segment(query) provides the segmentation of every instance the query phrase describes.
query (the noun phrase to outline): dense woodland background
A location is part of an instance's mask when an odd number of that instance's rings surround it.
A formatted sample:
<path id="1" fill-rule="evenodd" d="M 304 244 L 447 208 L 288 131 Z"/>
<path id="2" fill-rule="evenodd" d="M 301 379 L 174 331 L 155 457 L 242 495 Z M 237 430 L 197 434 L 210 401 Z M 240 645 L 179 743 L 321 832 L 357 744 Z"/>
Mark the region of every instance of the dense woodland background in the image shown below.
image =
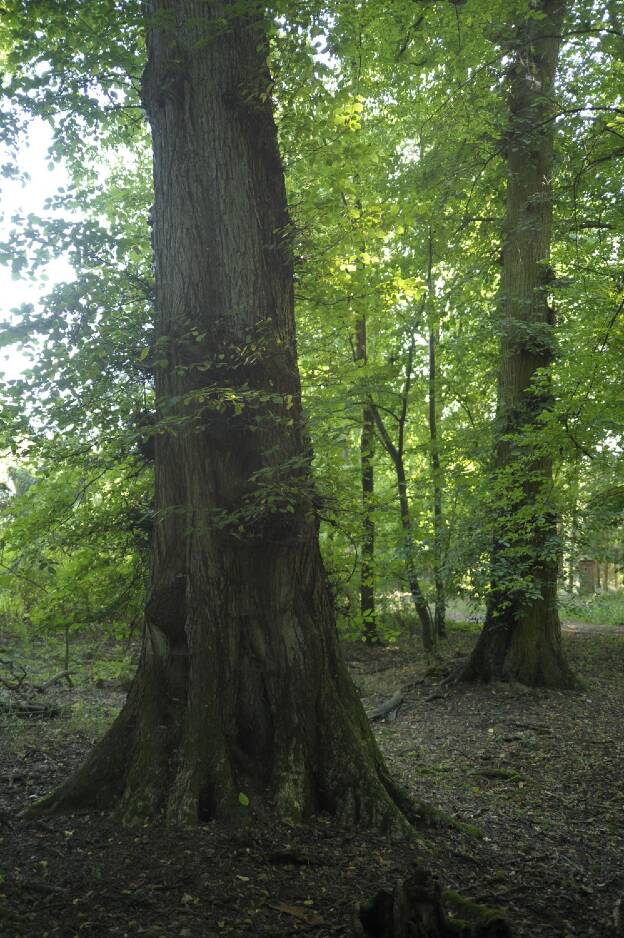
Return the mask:
<path id="1" fill-rule="evenodd" d="M 305 406 L 313 446 L 323 553 L 332 579 L 341 632 L 351 638 L 393 638 L 420 628 L 406 595 L 415 570 L 441 631 L 446 601 L 453 596 L 483 602 L 488 590 L 493 519 L 509 510 L 510 487 L 494 480 L 492 454 L 502 324 L 497 314 L 505 206 L 510 50 L 521 9 L 537 19 L 539 9 L 509 0 L 499 3 L 338 4 L 275 11 L 271 49 L 271 80 L 292 221 L 284 235 L 295 253 L 298 345 Z M 114 3 L 77 4 L 9 3 L 0 21 L 4 79 L 3 139 L 7 154 L 25 137 L 32 116 L 49 121 L 56 137 L 49 160 L 64 162 L 73 184 L 50 199 L 44 216 L 19 218 L 1 256 L 18 277 L 36 278 L 50 258 L 65 254 L 76 268 L 75 280 L 57 286 L 35 306 L 5 312 L 3 345 L 28 349 L 32 366 L 2 387 L 4 462 L 0 583 L 3 622 L 32 633 L 73 635 L 94 624 L 119 636 L 138 626 L 143 605 L 153 516 L 151 452 L 154 435 L 171 431 L 153 412 L 153 376 L 167 357 L 153 342 L 150 143 L 138 96 L 144 57 L 139 5 L 126 4 L 121 18 Z M 545 509 L 557 513 L 561 600 L 573 619 L 596 605 L 591 581 L 607 592 L 618 589 L 624 492 L 620 457 L 622 418 L 622 70 L 624 43 L 618 3 L 576 0 L 565 21 L 551 122 L 554 130 L 553 225 L 548 301 L 556 318 L 551 375 L 553 398 L 522 441 L 552 459 L 554 484 L 523 521 L 530 526 Z M 258 480 L 258 500 L 289 499 L 269 481 Z M 408 535 L 397 490 L 397 455 L 404 470 Z M 511 543 L 506 547 L 510 578 L 519 577 Z M 19 178 L 20 166 L 6 158 L 3 172 Z"/>

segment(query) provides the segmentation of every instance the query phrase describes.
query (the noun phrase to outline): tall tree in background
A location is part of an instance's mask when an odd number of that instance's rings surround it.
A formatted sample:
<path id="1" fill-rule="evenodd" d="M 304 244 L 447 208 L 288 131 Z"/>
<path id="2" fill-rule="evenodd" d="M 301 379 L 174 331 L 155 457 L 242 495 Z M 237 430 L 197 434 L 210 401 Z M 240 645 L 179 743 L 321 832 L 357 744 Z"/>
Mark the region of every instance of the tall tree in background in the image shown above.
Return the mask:
<path id="1" fill-rule="evenodd" d="M 138 672 L 121 715 L 78 773 L 42 803 L 41 810 L 118 804 L 127 820 L 165 814 L 169 821 L 188 823 L 245 812 L 247 803 L 293 819 L 326 809 L 345 821 L 388 826 L 405 823 L 397 804 L 403 798 L 389 778 L 337 648 L 333 608 L 318 547 L 318 527 L 310 475 L 310 452 L 303 425 L 295 344 L 289 230 L 284 183 L 271 106 L 264 26 L 256 14 L 243 18 L 235 4 L 189 0 L 153 0 L 147 6 L 148 62 L 143 81 L 143 100 L 152 128 L 154 159 L 154 231 L 157 315 L 155 353 L 158 430 L 155 443 L 156 507 L 151 593 L 146 606 L 145 638 Z"/>
<path id="2" fill-rule="evenodd" d="M 371 407 L 377 433 L 384 448 L 394 467 L 398 499 L 399 513 L 403 539 L 401 546 L 406 579 L 409 590 L 420 625 L 422 642 L 425 652 L 430 653 L 434 651 L 437 643 L 437 636 L 428 604 L 420 583 L 416 562 L 417 554 L 416 540 L 414 534 L 413 515 L 411 510 L 405 452 L 407 421 L 414 375 L 414 358 L 416 342 L 416 332 L 414 327 L 406 355 L 404 380 L 400 394 L 400 406 L 399 413 L 394 415 L 397 426 L 395 443 L 382 416 L 379 406 L 371 401 Z"/>
<path id="3" fill-rule="evenodd" d="M 440 455 L 440 441 L 438 427 L 438 415 L 440 391 L 439 383 L 438 350 L 440 339 L 440 325 L 435 309 L 435 297 L 433 281 L 433 233 L 429 225 L 428 244 L 427 296 L 428 330 L 428 417 L 430 444 L 431 483 L 433 498 L 433 575 L 435 595 L 434 627 L 438 638 L 446 638 L 446 594 L 444 570 L 445 554 L 445 534 L 443 510 L 443 478 Z"/>
<path id="4" fill-rule="evenodd" d="M 375 425 L 372 405 L 368 402 L 363 402 L 362 409 L 360 440 L 360 472 L 362 499 L 361 563 L 360 564 L 360 610 L 366 642 L 373 643 L 379 641 L 376 623 L 375 598 L 375 523 L 373 510 L 374 506 L 374 469 Z M 357 318 L 355 325 L 354 361 L 367 365 L 367 327 L 366 316 L 363 312 Z"/>
<path id="5" fill-rule="evenodd" d="M 552 507 L 553 488 L 551 459 L 540 439 L 541 421 L 551 403 L 547 371 L 552 360 L 554 316 L 548 296 L 552 274 L 549 261 L 553 209 L 551 185 L 554 126 L 553 90 L 565 10 L 565 0 L 540 0 L 533 5 L 532 16 L 514 27 L 510 75 L 509 126 L 507 138 L 507 190 L 502 262 L 502 278 L 499 304 L 501 347 L 496 434 L 496 484 L 502 500 L 495 526 L 491 589 L 484 629 L 464 672 L 465 680 L 517 680 L 530 685 L 570 686 L 574 680 L 562 654 L 557 602 L 558 544 L 555 514 Z"/>

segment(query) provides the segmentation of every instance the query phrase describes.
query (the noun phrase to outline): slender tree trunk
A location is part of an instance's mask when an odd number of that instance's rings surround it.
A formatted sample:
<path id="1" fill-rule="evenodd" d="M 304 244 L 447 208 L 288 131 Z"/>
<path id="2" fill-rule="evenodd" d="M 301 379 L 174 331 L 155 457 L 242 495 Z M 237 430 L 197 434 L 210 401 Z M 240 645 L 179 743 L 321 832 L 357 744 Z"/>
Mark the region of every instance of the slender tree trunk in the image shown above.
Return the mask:
<path id="1" fill-rule="evenodd" d="M 433 267 L 433 243 L 431 227 L 429 233 L 429 249 L 427 282 L 428 286 L 429 340 L 428 407 L 430 442 L 430 459 L 433 495 L 433 515 L 434 535 L 433 566 L 435 597 L 434 627 L 437 638 L 446 639 L 446 624 L 445 620 L 446 602 L 445 581 L 444 577 L 445 547 L 443 505 L 443 487 L 444 483 L 440 457 L 440 443 L 438 431 L 438 410 L 439 388 L 437 362 L 437 350 L 440 334 L 439 324 L 434 314 Z"/>
<path id="2" fill-rule="evenodd" d="M 578 523 L 579 519 L 578 510 L 578 478 L 575 482 L 574 499 L 571 515 L 570 533 L 568 559 L 568 592 L 573 593 L 577 569 L 578 559 L 577 555 L 578 551 L 577 545 L 578 537 Z"/>
<path id="3" fill-rule="evenodd" d="M 39 811 L 117 805 L 125 821 L 164 816 L 171 823 L 193 823 L 215 817 L 235 819 L 255 811 L 295 820 L 325 810 L 344 822 L 391 827 L 406 824 L 397 803 L 407 804 L 389 777 L 337 647 L 334 613 L 319 550 L 309 451 L 302 418 L 294 330 L 292 276 L 284 182 L 270 100 L 264 31 L 258 18 L 240 19 L 240 7 L 220 0 L 152 0 L 147 5 L 148 59 L 142 96 L 151 123 L 154 153 L 154 235 L 157 297 L 156 390 L 158 421 L 155 452 L 156 508 L 151 592 L 145 610 L 145 633 L 139 669 L 119 718 L 79 772 L 39 806 Z"/>
<path id="4" fill-rule="evenodd" d="M 362 521 L 360 583 L 360 609 L 366 641 L 371 644 L 379 641 L 376 619 L 375 600 L 375 525 L 373 512 L 374 506 L 374 454 L 375 432 L 374 419 L 370 404 L 364 403 L 362 410 L 362 422 L 360 438 L 360 472 L 362 499 Z M 367 360 L 367 343 L 366 318 L 363 313 L 357 319 L 355 329 L 355 361 L 364 364 Z"/>
<path id="5" fill-rule="evenodd" d="M 360 581 L 360 613 L 364 628 L 365 639 L 369 643 L 375 643 L 379 641 L 376 618 L 375 597 L 375 533 L 374 508 L 374 461 L 375 427 L 370 403 L 366 401 L 362 408 L 362 421 L 360 437 L 360 479 L 362 498 L 362 515 Z M 353 352 L 355 364 L 366 365 L 368 359 L 366 314 L 362 312 L 356 316 Z M 360 199 L 356 197 L 355 204 L 361 214 L 362 206 Z M 348 207 L 348 199 L 343 192 L 343 201 Z M 358 39 L 361 54 L 361 32 Z M 366 251 L 366 245 L 362 244 L 362 253 Z"/>
<path id="6" fill-rule="evenodd" d="M 443 479 L 441 466 L 437 425 L 437 375 L 436 350 L 439 339 L 439 330 L 434 328 L 429 332 L 429 420 L 431 455 L 431 468 L 433 495 L 434 546 L 434 559 L 433 564 L 435 596 L 435 613 L 434 622 L 435 630 L 439 638 L 446 638 L 446 594 L 444 574 L 445 550 L 443 503 Z"/>
<path id="7" fill-rule="evenodd" d="M 66 623 L 64 626 L 64 671 L 69 671 L 70 661 L 70 632 L 69 625 Z"/>
<path id="8" fill-rule="evenodd" d="M 421 588 L 416 568 L 415 557 L 415 548 L 404 458 L 404 433 L 410 387 L 413 351 L 413 341 L 408 356 L 407 378 L 403 392 L 402 412 L 399 421 L 399 435 L 398 446 L 394 445 L 377 407 L 371 404 L 371 411 L 379 437 L 394 466 L 396 477 L 401 527 L 403 535 L 403 548 L 405 569 L 410 592 L 421 627 L 421 636 L 424 650 L 428 653 L 434 652 L 437 638 L 429 608 Z"/>
<path id="9" fill-rule="evenodd" d="M 408 495 L 408 488 L 403 458 L 401 457 L 395 464 L 401 523 L 404 541 L 405 565 L 409 589 L 421 626 L 421 634 L 424 650 L 429 653 L 434 651 L 436 643 L 436 635 L 429 608 L 421 588 L 416 570 L 414 541 Z"/>
<path id="10" fill-rule="evenodd" d="M 551 404 L 546 374 L 552 358 L 554 316 L 549 306 L 548 285 L 551 275 L 549 263 L 552 215 L 553 118 L 552 95 L 566 0 L 541 0 L 534 4 L 538 17 L 518 24 L 510 77 L 507 198 L 500 305 L 501 356 L 497 418 L 496 477 L 494 483 L 501 497 L 495 524 L 491 590 L 484 629 L 464 673 L 465 680 L 516 680 L 531 685 L 567 687 L 575 682 L 562 653 L 557 601 L 558 547 L 555 516 L 550 506 L 552 498 L 551 457 L 536 445 L 541 417 Z"/>

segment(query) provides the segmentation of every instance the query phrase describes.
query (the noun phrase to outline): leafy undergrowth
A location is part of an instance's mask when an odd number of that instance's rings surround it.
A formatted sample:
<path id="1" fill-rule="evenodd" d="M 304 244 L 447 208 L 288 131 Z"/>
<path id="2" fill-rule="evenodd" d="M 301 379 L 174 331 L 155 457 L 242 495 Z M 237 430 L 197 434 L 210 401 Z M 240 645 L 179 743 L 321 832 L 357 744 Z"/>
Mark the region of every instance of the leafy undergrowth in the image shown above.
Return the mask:
<path id="1" fill-rule="evenodd" d="M 559 590 L 559 611 L 561 620 L 564 625 L 587 624 L 600 626 L 606 630 L 609 627 L 624 628 L 624 588 L 587 594 L 571 593 L 565 590 Z M 482 622 L 485 615 L 485 609 L 483 605 L 460 596 L 449 599 L 447 615 L 458 624 L 465 623 L 468 627 L 474 622 Z"/>
<path id="2" fill-rule="evenodd" d="M 19 812 L 78 764 L 124 697 L 116 680 L 83 676 L 81 685 L 49 691 L 64 710 L 61 718 L 33 723 L 4 716 L 0 725 L 0 934 L 4 938 L 74 936 L 283 936 L 299 934 L 316 937 L 347 935 L 353 902 L 392 882 L 414 861 L 435 870 L 454 905 L 466 899 L 505 909 L 519 938 L 613 935 L 613 907 L 624 891 L 622 738 L 624 638 L 620 635 L 573 633 L 565 636 L 567 652 L 586 682 L 582 692 L 565 694 L 517 687 L 448 687 L 441 668 L 431 667 L 411 648 L 346 646 L 346 654 L 367 709 L 401 688 L 405 699 L 395 720 L 376 724 L 376 732 L 391 768 L 413 795 L 466 823 L 459 829 L 447 826 L 426 828 L 422 845 L 399 843 L 363 831 L 343 832 L 328 819 L 297 828 L 265 824 L 233 834 L 213 823 L 182 834 L 154 827 L 126 830 L 99 813 L 31 821 L 20 818 Z M 469 649 L 475 633 L 454 628 L 446 655 L 451 658 Z"/>
<path id="3" fill-rule="evenodd" d="M 570 595 L 563 592 L 560 596 L 560 613 L 564 621 L 569 620 L 608 626 L 624 626 L 624 590 L 619 590 L 585 595 Z"/>

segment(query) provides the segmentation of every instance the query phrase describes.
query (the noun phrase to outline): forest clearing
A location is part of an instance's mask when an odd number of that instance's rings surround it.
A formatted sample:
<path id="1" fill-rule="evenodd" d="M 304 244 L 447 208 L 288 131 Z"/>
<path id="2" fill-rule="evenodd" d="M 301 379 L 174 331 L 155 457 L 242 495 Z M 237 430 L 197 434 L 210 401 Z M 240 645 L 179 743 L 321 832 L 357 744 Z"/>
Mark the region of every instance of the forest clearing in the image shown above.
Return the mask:
<path id="1" fill-rule="evenodd" d="M 349 938 L 588 938 L 623 934 L 624 459 L 624 12 L 615 0 L 88 0 L 3 0 L 0 13 L 0 919 L 1 937 L 343 935 Z"/>

